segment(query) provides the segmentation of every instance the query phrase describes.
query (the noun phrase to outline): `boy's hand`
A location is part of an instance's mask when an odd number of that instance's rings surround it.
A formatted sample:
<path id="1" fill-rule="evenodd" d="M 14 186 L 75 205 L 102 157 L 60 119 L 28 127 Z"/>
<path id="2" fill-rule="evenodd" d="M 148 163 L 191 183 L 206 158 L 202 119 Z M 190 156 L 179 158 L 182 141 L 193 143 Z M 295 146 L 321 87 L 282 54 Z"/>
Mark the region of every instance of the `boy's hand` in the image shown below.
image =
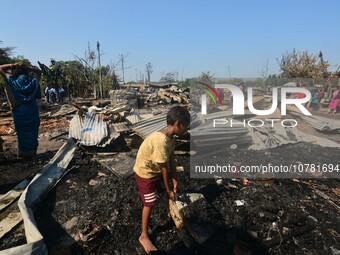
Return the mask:
<path id="1" fill-rule="evenodd" d="M 179 182 L 177 180 L 173 179 L 173 181 L 174 189 L 173 189 L 175 193 L 176 193 L 180 192 L 181 188 L 181 186 Z"/>
<path id="2" fill-rule="evenodd" d="M 172 201 L 175 201 L 175 195 L 174 191 L 170 190 L 172 191 L 167 192 L 169 197 Z"/>

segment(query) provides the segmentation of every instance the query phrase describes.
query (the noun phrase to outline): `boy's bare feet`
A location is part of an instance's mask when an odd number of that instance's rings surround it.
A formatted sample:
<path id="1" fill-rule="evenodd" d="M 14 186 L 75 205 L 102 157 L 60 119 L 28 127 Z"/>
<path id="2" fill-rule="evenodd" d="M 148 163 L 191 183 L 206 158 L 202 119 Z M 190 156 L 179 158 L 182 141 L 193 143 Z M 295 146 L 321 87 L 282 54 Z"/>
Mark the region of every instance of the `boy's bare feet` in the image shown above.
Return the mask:
<path id="1" fill-rule="evenodd" d="M 152 251 L 157 251 L 157 249 L 153 244 L 147 235 L 143 235 L 143 234 L 139 237 L 139 241 L 143 247 L 146 253 L 148 254 Z"/>

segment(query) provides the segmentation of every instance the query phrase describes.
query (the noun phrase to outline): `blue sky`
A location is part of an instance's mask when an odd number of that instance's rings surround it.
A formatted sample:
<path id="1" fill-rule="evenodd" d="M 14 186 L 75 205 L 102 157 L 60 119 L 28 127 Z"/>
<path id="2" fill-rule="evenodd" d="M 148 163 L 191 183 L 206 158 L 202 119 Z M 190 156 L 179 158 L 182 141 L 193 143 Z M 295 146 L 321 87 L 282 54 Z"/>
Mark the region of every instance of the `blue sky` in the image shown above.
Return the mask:
<path id="1" fill-rule="evenodd" d="M 320 49 L 333 68 L 340 63 L 340 35 L 339 31 L 340 19 L 340 1 L 307 1 L 303 0 L 297 1 L 288 0 L 282 1 L 247 0 L 235 1 L 153 0 L 122 0 L 118 1 L 110 0 L 60 0 L 56 1 L 36 0 L 28 1 L 20 0 L 2 1 L 0 20 L 2 26 L 0 34 L 1 47 L 16 46 L 15 55 L 23 55 L 35 65 L 38 60 L 48 65 L 51 58 L 64 61 L 74 59 L 73 55 L 83 56 L 89 42 L 93 48 L 100 42 L 103 53 L 102 63 L 117 62 L 120 54 L 128 54 L 125 65 L 132 68 L 125 71 L 125 81 L 136 79 L 136 73 L 145 72 L 145 64 L 150 61 L 154 67 L 151 80 L 158 81 L 165 72 L 178 72 L 179 78 L 196 77 L 203 71 L 209 71 L 217 77 L 229 77 L 228 67 L 229 65 L 232 77 L 253 77 L 260 76 L 260 71 L 268 59 L 269 63 L 269 73 L 279 73 L 278 59 L 287 51 L 291 51 L 295 48 L 299 51 L 307 50 L 317 55 Z M 121 70 L 116 71 L 121 75 Z"/>

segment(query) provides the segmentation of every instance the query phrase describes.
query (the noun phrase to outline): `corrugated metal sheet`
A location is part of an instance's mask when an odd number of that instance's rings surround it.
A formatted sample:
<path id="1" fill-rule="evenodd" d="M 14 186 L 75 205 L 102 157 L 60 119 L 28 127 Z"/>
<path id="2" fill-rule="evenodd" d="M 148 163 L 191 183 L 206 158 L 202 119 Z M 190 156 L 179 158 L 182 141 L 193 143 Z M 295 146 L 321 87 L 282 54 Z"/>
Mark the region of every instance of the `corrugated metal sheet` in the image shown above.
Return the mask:
<path id="1" fill-rule="evenodd" d="M 143 120 L 155 117 L 155 115 L 151 113 L 147 113 L 143 114 L 140 114 L 140 115 L 142 119 Z"/>
<path id="2" fill-rule="evenodd" d="M 314 128 L 320 131 L 327 131 L 325 132 L 340 130 L 340 121 L 338 120 L 328 118 L 316 115 L 308 116 L 303 115 L 299 109 L 297 107 L 293 106 L 287 106 L 287 112 L 295 116 L 301 117 L 302 121 L 303 120 Z"/>
<path id="3" fill-rule="evenodd" d="M 138 122 L 133 125 L 133 130 L 144 138 L 145 138 L 152 133 L 155 132 L 159 131 L 166 128 L 167 127 L 166 120 L 166 115 L 157 115 L 159 116 L 154 116 L 151 118 L 146 119 Z M 190 124 L 191 128 L 195 127 L 201 124 L 203 122 L 196 116 L 198 115 L 194 112 L 190 112 L 191 118 L 191 122 Z"/>
<path id="4" fill-rule="evenodd" d="M 216 148 L 223 145 L 238 144 L 238 145 L 243 144 L 248 144 L 252 141 L 251 137 L 247 135 L 249 132 L 247 128 L 243 127 L 231 127 L 227 126 L 223 127 L 213 127 L 213 124 L 209 122 L 209 123 L 198 127 L 190 131 L 190 139 L 197 147 L 202 148 L 208 148 L 212 146 Z"/>
<path id="5" fill-rule="evenodd" d="M 101 113 L 97 115 L 97 114 L 93 111 L 85 115 L 82 131 L 81 144 L 85 145 L 86 146 L 92 146 L 99 145 L 104 138 L 108 136 L 109 132 L 108 133 L 107 123 L 103 121 Z"/>
<path id="6" fill-rule="evenodd" d="M 74 138 L 78 140 L 81 140 L 82 136 L 82 132 L 83 122 L 82 118 L 77 114 L 71 119 L 69 127 L 69 136 L 70 138 Z"/>
<path id="7" fill-rule="evenodd" d="M 320 131 L 333 131 L 340 130 L 340 122 L 339 120 L 331 119 L 320 116 L 312 115 L 314 116 L 302 116 L 301 118 L 310 125 L 314 128 Z"/>
<path id="8" fill-rule="evenodd" d="M 144 120 L 141 121 L 133 125 L 133 130 L 144 138 L 145 138 L 152 133 L 155 132 L 159 131 L 165 128 L 166 128 L 166 116 L 162 115 L 164 116 L 160 116 Z"/>
<path id="9" fill-rule="evenodd" d="M 103 147 L 110 143 L 111 141 L 119 136 L 119 134 L 116 130 L 116 128 L 109 128 L 106 122 L 102 118 L 102 114 L 96 114 L 93 110 L 91 113 L 87 113 L 83 119 L 78 115 L 74 116 L 70 123 L 69 133 L 69 137 L 76 138 L 74 139 L 80 140 L 80 143 L 86 146 L 98 146 Z M 123 125 L 121 125 L 119 129 L 123 129 Z"/>
<path id="10" fill-rule="evenodd" d="M 142 118 L 138 112 L 129 112 L 131 113 L 127 113 L 129 114 L 124 117 L 132 124 L 134 124 L 142 120 Z"/>
<path id="11" fill-rule="evenodd" d="M 132 130 L 130 126 L 125 122 L 118 122 L 120 123 L 116 123 L 110 124 L 110 130 L 111 128 L 115 130 L 115 132 L 120 133 L 124 132 L 128 132 Z"/>
<path id="12" fill-rule="evenodd" d="M 152 113 L 146 113 L 142 114 L 138 112 L 133 111 L 129 113 L 125 116 L 126 120 L 127 118 L 131 124 L 135 124 L 139 122 L 140 121 L 147 119 L 149 119 L 154 117 L 156 116 Z"/>
<path id="13" fill-rule="evenodd" d="M 109 134 L 105 139 L 101 141 L 101 143 L 97 146 L 104 147 L 105 147 L 105 146 L 110 144 L 112 141 L 113 140 L 119 137 L 121 135 L 113 128 L 112 128 L 109 126 L 108 128 Z"/>
<path id="14" fill-rule="evenodd" d="M 196 112 L 190 112 L 191 116 L 190 125 L 190 129 L 192 130 L 201 125 L 206 121 L 201 113 L 197 114 Z"/>

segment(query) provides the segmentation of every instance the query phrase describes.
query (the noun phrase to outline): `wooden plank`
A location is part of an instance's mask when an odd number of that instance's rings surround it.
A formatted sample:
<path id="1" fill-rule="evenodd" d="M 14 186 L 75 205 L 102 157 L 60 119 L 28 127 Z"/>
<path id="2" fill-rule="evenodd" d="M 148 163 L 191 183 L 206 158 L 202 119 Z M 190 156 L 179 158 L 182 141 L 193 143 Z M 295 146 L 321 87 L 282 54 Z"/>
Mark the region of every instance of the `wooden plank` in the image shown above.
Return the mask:
<path id="1" fill-rule="evenodd" d="M 170 214 L 175 224 L 177 231 L 181 238 L 184 244 L 187 248 L 192 249 L 196 244 L 189 232 L 184 225 L 183 222 L 182 218 L 180 214 L 177 206 L 175 202 L 169 199 L 169 204 Z"/>
<path id="2" fill-rule="evenodd" d="M 170 214 L 174 222 L 177 229 L 183 227 L 183 221 L 181 215 L 180 216 L 178 208 L 175 202 L 170 199 L 169 200 L 169 206 Z"/>

